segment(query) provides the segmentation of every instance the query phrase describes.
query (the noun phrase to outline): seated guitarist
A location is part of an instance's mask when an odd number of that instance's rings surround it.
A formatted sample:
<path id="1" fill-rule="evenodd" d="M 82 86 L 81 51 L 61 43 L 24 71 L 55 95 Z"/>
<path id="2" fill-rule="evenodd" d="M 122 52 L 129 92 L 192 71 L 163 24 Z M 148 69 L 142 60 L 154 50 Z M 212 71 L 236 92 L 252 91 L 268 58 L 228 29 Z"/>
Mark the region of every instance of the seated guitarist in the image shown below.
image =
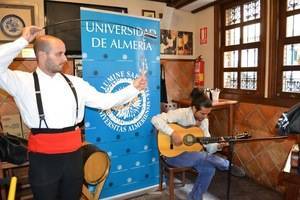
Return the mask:
<path id="1" fill-rule="evenodd" d="M 188 195 L 188 200 L 197 200 L 202 199 L 203 195 L 207 190 L 215 173 L 215 169 L 224 170 L 228 170 L 229 166 L 229 161 L 219 156 L 212 154 L 223 149 L 222 148 L 228 145 L 227 141 L 222 143 L 213 143 L 204 145 L 206 151 L 194 152 L 186 152 L 174 157 L 165 157 L 166 162 L 171 165 L 177 167 L 193 167 L 199 174 L 194 183 L 193 189 Z M 172 123 L 176 123 L 182 126 L 199 126 L 204 132 L 204 137 L 210 137 L 208 115 L 211 111 L 212 107 L 212 101 L 206 96 L 202 90 L 194 88 L 191 94 L 192 102 L 191 107 L 185 108 L 180 108 L 176 110 L 171 110 L 167 113 L 162 113 L 157 115 L 152 118 L 153 125 L 160 131 L 170 136 L 174 145 L 181 145 L 183 141 L 183 136 L 171 128 L 168 124 Z M 245 172 L 236 166 L 232 166 L 232 174 L 238 176 L 245 176 Z"/>

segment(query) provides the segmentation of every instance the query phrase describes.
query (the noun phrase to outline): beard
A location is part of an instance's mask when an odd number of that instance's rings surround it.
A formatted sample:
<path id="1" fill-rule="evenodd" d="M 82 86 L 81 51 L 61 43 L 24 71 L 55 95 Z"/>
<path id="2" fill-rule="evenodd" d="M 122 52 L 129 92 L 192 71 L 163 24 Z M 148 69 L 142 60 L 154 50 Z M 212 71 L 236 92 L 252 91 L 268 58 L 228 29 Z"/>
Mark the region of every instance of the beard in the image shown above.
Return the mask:
<path id="1" fill-rule="evenodd" d="M 48 58 L 46 62 L 46 65 L 49 72 L 54 73 L 62 72 L 63 67 L 64 63 L 58 63 L 58 64 L 54 62 L 53 61 L 53 60 Z"/>

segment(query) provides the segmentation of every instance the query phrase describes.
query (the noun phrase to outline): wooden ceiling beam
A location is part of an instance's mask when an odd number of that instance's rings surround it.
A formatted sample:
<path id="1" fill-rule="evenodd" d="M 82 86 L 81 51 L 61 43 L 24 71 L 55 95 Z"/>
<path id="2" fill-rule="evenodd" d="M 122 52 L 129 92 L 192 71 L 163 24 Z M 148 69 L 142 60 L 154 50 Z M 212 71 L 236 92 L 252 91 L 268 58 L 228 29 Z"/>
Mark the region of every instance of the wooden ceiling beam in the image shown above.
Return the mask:
<path id="1" fill-rule="evenodd" d="M 166 3 L 169 1 L 165 0 L 150 0 L 148 1 L 153 1 Z"/>
<path id="2" fill-rule="evenodd" d="M 177 9 L 179 9 L 197 0 L 149 0 L 151 1 L 162 2 L 167 4 L 167 6 L 173 7 Z"/>
<path id="3" fill-rule="evenodd" d="M 221 3 L 225 1 L 228 1 L 226 0 L 217 0 L 213 2 L 212 2 L 200 7 L 193 10 L 190 12 L 194 14 L 203 10 L 209 7 L 214 6 Z"/>
<path id="4" fill-rule="evenodd" d="M 209 7 L 213 6 L 218 2 L 213 2 L 209 3 L 205 5 L 195 9 L 190 12 L 194 14 L 201 11 Z"/>
<path id="5" fill-rule="evenodd" d="M 197 0 L 174 0 L 172 4 L 173 5 L 169 5 L 177 9 L 179 9 L 183 7 L 196 1 Z"/>
<path id="6" fill-rule="evenodd" d="M 167 6 L 173 7 L 177 9 L 179 9 L 183 7 L 196 1 L 197 0 L 149 0 L 151 1 L 162 2 L 167 4 Z M 225 2 L 236 1 L 238 0 L 216 0 L 216 1 L 209 3 L 203 6 L 196 8 L 190 12 L 194 14 L 197 13 L 209 7 L 224 3 Z"/>

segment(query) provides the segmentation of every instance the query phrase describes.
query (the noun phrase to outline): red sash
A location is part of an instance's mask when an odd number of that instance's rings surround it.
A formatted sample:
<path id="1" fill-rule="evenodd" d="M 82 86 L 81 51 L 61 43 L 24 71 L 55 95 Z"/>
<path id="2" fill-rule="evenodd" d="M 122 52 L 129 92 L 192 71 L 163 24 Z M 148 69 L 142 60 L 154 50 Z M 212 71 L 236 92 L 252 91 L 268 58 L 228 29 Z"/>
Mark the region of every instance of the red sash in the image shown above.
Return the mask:
<path id="1" fill-rule="evenodd" d="M 29 152 L 32 152 L 48 154 L 56 154 L 73 152 L 80 148 L 82 144 L 81 135 L 81 129 L 79 128 L 74 129 L 76 130 L 60 133 L 50 133 L 34 134 L 30 133 L 28 141 L 28 148 Z"/>

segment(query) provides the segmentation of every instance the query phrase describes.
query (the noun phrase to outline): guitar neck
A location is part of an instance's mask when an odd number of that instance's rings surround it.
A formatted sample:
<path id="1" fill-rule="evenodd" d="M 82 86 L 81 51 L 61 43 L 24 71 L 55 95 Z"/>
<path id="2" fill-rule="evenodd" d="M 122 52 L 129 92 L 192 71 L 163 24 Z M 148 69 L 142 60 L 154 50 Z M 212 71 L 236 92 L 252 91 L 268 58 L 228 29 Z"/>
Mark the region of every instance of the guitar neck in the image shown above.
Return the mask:
<path id="1" fill-rule="evenodd" d="M 227 142 L 233 140 L 237 139 L 236 138 L 235 136 L 224 136 L 220 137 L 198 137 L 196 138 L 197 142 L 201 143 L 202 144 L 217 143 L 224 142 L 224 140 Z"/>

